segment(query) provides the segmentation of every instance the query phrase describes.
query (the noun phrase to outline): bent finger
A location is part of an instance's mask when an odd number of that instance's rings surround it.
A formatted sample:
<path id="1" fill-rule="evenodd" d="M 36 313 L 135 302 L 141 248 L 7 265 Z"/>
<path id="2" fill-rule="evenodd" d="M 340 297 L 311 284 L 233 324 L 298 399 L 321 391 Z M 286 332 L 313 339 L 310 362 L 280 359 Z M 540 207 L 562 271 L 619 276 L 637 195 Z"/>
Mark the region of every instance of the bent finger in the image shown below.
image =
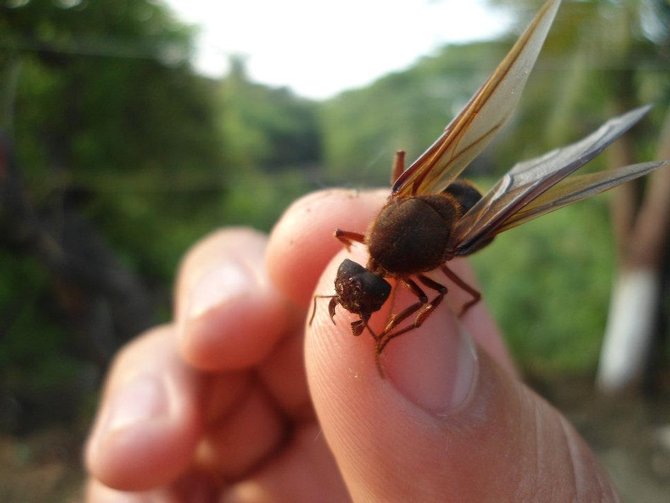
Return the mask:
<path id="1" fill-rule="evenodd" d="M 229 228 L 212 234 L 200 242 L 187 254 L 179 270 L 175 296 L 179 346 L 185 359 L 192 365 L 201 370 L 212 371 L 226 371 L 247 368 L 263 360 L 296 319 L 296 314 L 268 278 L 265 265 L 266 236 L 254 230 L 243 228 Z"/>
<path id="2" fill-rule="evenodd" d="M 325 267 L 335 254 L 342 249 L 342 243 L 333 237 L 336 228 L 346 228 L 346 230 L 363 233 L 371 219 L 377 214 L 388 194 L 388 190 L 358 191 L 339 189 L 330 189 L 310 194 L 298 200 L 286 210 L 272 231 L 268 245 L 267 266 L 269 275 L 280 290 L 298 305 L 305 307 L 309 306 L 316 283 Z"/>
<path id="3" fill-rule="evenodd" d="M 85 458 L 88 471 L 105 486 L 123 490 L 144 490 L 169 483 L 192 462 L 194 450 L 202 431 L 202 419 L 199 412 L 202 408 L 198 402 L 202 399 L 206 379 L 185 364 L 178 354 L 174 345 L 174 331 L 171 326 L 156 328 L 133 341 L 119 353 L 110 371 L 101 400 L 101 404 L 85 452 Z"/>

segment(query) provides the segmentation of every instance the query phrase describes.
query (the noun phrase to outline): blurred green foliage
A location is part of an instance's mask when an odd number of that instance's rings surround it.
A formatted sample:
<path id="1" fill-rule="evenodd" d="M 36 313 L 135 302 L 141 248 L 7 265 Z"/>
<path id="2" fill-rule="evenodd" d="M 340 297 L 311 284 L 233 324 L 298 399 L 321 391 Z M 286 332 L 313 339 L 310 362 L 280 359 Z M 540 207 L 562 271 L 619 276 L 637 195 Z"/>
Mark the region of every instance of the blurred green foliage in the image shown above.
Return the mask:
<path id="1" fill-rule="evenodd" d="M 400 148 L 406 151 L 408 160 L 414 159 L 436 138 L 448 119 L 456 114 L 499 62 L 505 51 L 501 44 L 491 42 L 446 47 L 436 56 L 424 58 L 408 70 L 384 77 L 367 88 L 346 92 L 324 103 L 321 112 L 324 163 L 330 178 L 340 183 L 361 184 L 388 184 L 389 172 L 394 152 Z"/>
<path id="2" fill-rule="evenodd" d="M 161 4 L 148 0 L 99 0 L 92 2 L 25 1 L 4 3 L 0 8 L 0 128 L 12 137 L 26 199 L 39 217 L 48 220 L 55 242 L 60 236 L 59 220 L 71 209 L 84 218 L 125 267 L 140 279 L 160 302 L 161 315 L 168 316 L 170 283 L 180 256 L 197 239 L 220 225 L 252 225 L 267 231 L 290 201 L 314 187 L 333 184 L 351 186 L 386 185 L 394 150 L 406 149 L 410 161 L 432 142 L 500 60 L 517 34 L 511 34 L 505 40 L 446 47 L 404 71 L 388 75 L 370 86 L 317 103 L 248 80 L 242 59 L 234 58 L 229 76 L 217 82 L 195 74 L 190 65 L 193 32 L 170 16 Z M 637 129 L 638 159 L 653 158 L 655 135 L 670 98 L 667 22 L 651 29 L 640 13 L 653 8 L 657 19 L 669 20 L 667 3 L 661 0 L 626 2 L 574 2 L 564 5 L 512 124 L 473 165 L 470 173 L 491 180 L 520 160 L 580 137 L 616 111 L 645 101 L 658 103 L 649 121 Z M 539 372 L 586 372 L 594 368 L 606 314 L 612 267 L 612 242 L 603 198 L 571 207 L 498 237 L 493 245 L 473 257 L 486 297 L 524 368 Z M 0 214 L 0 400 L 55 386 L 76 385 L 91 359 L 64 308 L 57 279 L 36 253 L 18 243 L 10 214 Z"/>
<path id="3" fill-rule="evenodd" d="M 2 7 L 0 22 L 0 65 L 17 73 L 13 89 L 6 86 L 5 93 L 13 102 L 2 122 L 12 134 L 20 170 L 38 206 L 52 212 L 74 199 L 77 208 L 93 221 L 120 252 L 165 279 L 175 260 L 161 265 L 165 250 L 146 234 L 161 231 L 160 219 L 173 220 L 176 212 L 202 211 L 203 206 L 217 207 L 219 199 L 214 191 L 205 190 L 195 202 L 190 189 L 199 183 L 212 187 L 211 173 L 225 164 L 222 146 L 215 128 L 215 111 L 211 106 L 211 83 L 193 74 L 187 60 L 191 52 L 191 32 L 168 16 L 164 9 L 151 1 L 106 1 L 65 4 L 46 0 L 27 2 L 18 8 Z"/>
<path id="4" fill-rule="evenodd" d="M 3 177 L 10 173 L 13 184 L 0 202 L 0 274 L 0 409 L 8 412 L 5 401 L 64 388 L 80 386 L 90 360 L 100 363 L 86 341 L 90 331 L 112 332 L 112 344 L 120 344 L 125 339 L 112 319 L 107 326 L 92 325 L 91 310 L 107 309 L 93 293 L 107 284 L 91 285 L 90 301 L 80 283 L 86 274 L 104 275 L 112 254 L 158 303 L 158 316 L 167 316 L 172 278 L 179 259 L 191 244 L 218 225 L 248 223 L 267 230 L 289 200 L 309 190 L 300 173 L 317 162 L 319 146 L 314 103 L 296 97 L 287 90 L 277 90 L 248 82 L 241 71 L 218 83 L 197 75 L 190 66 L 193 31 L 171 17 L 162 4 L 147 0 L 101 0 L 94 2 L 27 1 L 2 3 L 0 7 L 0 131 L 10 139 L 15 162 L 3 157 Z M 16 419 L 0 413 L 0 422 L 10 424 Z M 76 253 L 61 263 L 58 255 Z"/>
<path id="5" fill-rule="evenodd" d="M 548 376 L 563 373 L 581 374 L 593 370 L 597 362 L 601 338 L 605 325 L 614 264 L 613 245 L 605 196 L 571 206 L 514 229 L 497 237 L 491 245 L 472 257 L 485 297 L 510 346 L 512 352 L 526 370 L 540 376 Z"/>
<path id="6" fill-rule="evenodd" d="M 252 166 L 275 170 L 288 168 L 309 167 L 319 159 L 320 151 L 320 137 L 316 115 L 317 105 L 313 102 L 297 98 L 286 88 L 273 89 L 251 82 L 246 74 L 243 60 L 237 56 L 231 59 L 231 68 L 219 90 L 218 122 L 226 145 L 226 158 L 233 166 L 242 167 Z"/>

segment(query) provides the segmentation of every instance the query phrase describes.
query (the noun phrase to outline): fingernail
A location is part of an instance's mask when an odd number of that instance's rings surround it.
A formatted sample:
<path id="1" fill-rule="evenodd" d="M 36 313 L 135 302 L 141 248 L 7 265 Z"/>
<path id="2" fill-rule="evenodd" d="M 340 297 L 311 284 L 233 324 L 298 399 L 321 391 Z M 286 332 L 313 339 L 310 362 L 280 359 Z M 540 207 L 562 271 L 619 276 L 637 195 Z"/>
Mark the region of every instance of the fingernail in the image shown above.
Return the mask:
<path id="1" fill-rule="evenodd" d="M 143 376 L 130 382 L 115 395 L 109 404 L 101 423 L 100 429 L 102 434 L 106 434 L 117 431 L 137 423 L 168 415 L 169 407 L 166 390 L 163 381 L 153 376 Z"/>
<path id="2" fill-rule="evenodd" d="M 452 413 L 460 408 L 468 401 L 477 379 L 478 367 L 476 349 L 472 339 L 463 326 L 452 315 L 442 316 L 436 312 L 428 328 L 424 326 L 419 334 L 410 332 L 390 342 L 385 351 L 389 351 L 386 373 L 389 379 L 402 395 L 421 408 L 435 415 L 444 415 Z"/>
<path id="3" fill-rule="evenodd" d="M 214 270 L 204 273 L 191 290 L 187 312 L 187 319 L 193 319 L 198 318 L 211 309 L 224 303 L 231 299 L 238 298 L 248 293 L 254 281 L 248 268 L 241 263 L 226 263 Z"/>

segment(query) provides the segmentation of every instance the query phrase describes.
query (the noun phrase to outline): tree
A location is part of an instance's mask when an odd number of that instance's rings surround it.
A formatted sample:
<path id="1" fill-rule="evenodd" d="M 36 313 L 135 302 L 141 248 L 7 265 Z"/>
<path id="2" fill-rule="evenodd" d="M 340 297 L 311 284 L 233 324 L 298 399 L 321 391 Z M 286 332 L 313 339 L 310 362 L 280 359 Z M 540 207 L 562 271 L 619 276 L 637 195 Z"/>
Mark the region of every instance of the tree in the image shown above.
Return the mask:
<path id="1" fill-rule="evenodd" d="M 88 360 L 103 365 L 117 346 L 157 319 L 158 301 L 165 296 L 163 282 L 169 278 L 184 247 L 211 226 L 220 203 L 225 165 L 220 138 L 214 126 L 213 84 L 193 73 L 187 60 L 191 52 L 191 30 L 176 22 L 161 4 L 148 0 L 101 0 L 94 2 L 32 0 L 2 4 L 0 8 L 0 75 L 12 77 L 4 81 L 0 123 L 3 127 L 0 155 L 0 268 L 7 279 L 0 292 L 2 384 L 20 392 L 37 382 L 54 386 L 53 372 L 60 362 L 70 362 L 68 378 L 82 368 L 74 363 Z"/>
<path id="2" fill-rule="evenodd" d="M 627 0 L 622 2 L 584 2 L 564 4 L 548 41 L 550 55 L 553 46 L 565 51 L 568 44 L 578 52 L 568 70 L 570 85 L 556 91 L 551 132 L 556 132 L 584 121 L 585 115 L 594 110 L 598 115 L 613 115 L 629 109 L 640 103 L 655 102 L 657 106 L 652 118 L 656 124 L 666 123 L 659 137 L 655 154 L 639 133 L 632 132 L 608 149 L 607 160 L 611 167 L 624 165 L 655 155 L 659 158 L 669 158 L 668 150 L 670 113 L 664 112 L 670 96 L 666 75 L 659 74 L 658 69 L 667 67 L 670 18 L 667 2 L 659 0 Z M 615 191 L 611 206 L 611 218 L 615 239 L 618 266 L 597 378 L 599 389 L 607 393 L 616 393 L 640 384 L 647 370 L 652 342 L 657 331 L 662 289 L 662 271 L 666 268 L 668 257 L 666 252 L 670 227 L 670 172 L 661 170 L 649 177 L 644 191 L 645 180 L 623 186 Z M 503 3 L 524 4 L 529 2 L 510 1 Z"/>
<path id="3" fill-rule="evenodd" d="M 287 88 L 274 88 L 251 82 L 247 75 L 243 59 L 237 55 L 231 59 L 231 68 L 228 75 L 220 82 L 219 95 L 220 111 L 219 122 L 222 135 L 227 146 L 227 157 L 229 162 L 240 170 L 250 170 L 261 168 L 268 170 L 276 170 L 281 168 L 314 166 L 321 156 L 315 103 L 296 96 Z"/>
<path id="4" fill-rule="evenodd" d="M 612 220 L 617 246 L 618 269 L 613 291 L 610 311 L 597 378 L 599 389 L 606 393 L 618 393 L 640 385 L 646 377 L 658 324 L 663 292 L 663 272 L 669 260 L 667 250 L 670 234 L 670 171 L 660 170 L 649 177 L 647 189 L 641 199 L 635 185 L 629 184 L 618 189 L 612 204 Z M 646 6 L 655 9 L 661 30 L 656 33 L 655 47 L 644 47 L 641 40 L 629 37 L 619 50 L 631 61 L 642 61 L 650 65 L 667 63 L 667 50 L 670 46 L 670 8 L 666 2 L 648 2 Z M 618 108 L 640 93 L 636 88 L 641 79 L 637 68 L 632 71 L 620 72 L 620 78 L 614 81 L 612 106 Z M 670 159 L 670 111 L 666 111 L 664 124 L 658 137 L 656 155 L 660 159 Z M 610 164 L 627 163 L 636 149 L 628 142 L 623 142 L 610 152 Z M 622 14 L 627 21 L 626 25 L 642 27 L 640 2 L 630 3 L 625 6 Z M 664 100 L 665 105 L 670 92 L 666 84 Z"/>

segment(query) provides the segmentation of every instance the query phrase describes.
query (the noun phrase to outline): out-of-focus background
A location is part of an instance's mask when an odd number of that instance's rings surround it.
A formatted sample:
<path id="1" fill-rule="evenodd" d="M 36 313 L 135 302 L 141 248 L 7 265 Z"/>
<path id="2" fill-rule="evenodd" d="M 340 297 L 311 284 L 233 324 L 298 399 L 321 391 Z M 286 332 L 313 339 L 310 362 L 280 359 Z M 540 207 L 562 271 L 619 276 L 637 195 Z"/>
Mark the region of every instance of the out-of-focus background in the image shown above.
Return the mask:
<path id="1" fill-rule="evenodd" d="M 171 284 L 179 257 L 200 237 L 219 226 L 244 224 L 267 230 L 291 201 L 309 191 L 330 186 L 363 187 L 387 185 L 393 151 L 403 147 L 411 160 L 428 146 L 497 64 L 541 3 L 536 0 L 461 1 L 219 2 L 160 0 L 5 0 L 0 3 L 0 502 L 75 501 L 82 478 L 81 445 L 95 407 L 98 388 L 113 352 L 144 328 L 169 318 Z M 670 491 L 670 386 L 668 328 L 667 207 L 670 185 L 662 178 L 575 205 L 500 236 L 493 245 L 473 257 L 483 291 L 528 382 L 568 414 L 598 452 L 627 501 L 665 501 Z M 562 6 L 514 120 L 468 171 L 485 188 L 517 161 L 580 138 L 614 114 L 644 103 L 656 104 L 648 118 L 592 165 L 599 168 L 670 156 L 668 113 L 670 102 L 670 6 L 667 0 L 569 1 Z M 652 288 L 625 298 L 620 289 L 638 271 L 652 278 Z M 636 328 L 623 339 L 616 314 L 632 305 Z M 612 291 L 625 299 L 610 309 Z"/>

